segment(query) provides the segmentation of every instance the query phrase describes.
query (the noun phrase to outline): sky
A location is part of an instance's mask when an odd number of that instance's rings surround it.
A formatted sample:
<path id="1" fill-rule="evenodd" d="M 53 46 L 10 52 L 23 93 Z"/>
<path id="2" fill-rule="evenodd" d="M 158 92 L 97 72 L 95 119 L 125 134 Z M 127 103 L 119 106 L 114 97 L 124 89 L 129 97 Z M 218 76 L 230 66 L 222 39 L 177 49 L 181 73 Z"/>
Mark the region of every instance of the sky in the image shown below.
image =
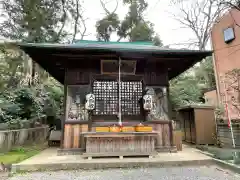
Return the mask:
<path id="1" fill-rule="evenodd" d="M 177 14 L 178 10 L 172 6 L 169 2 L 171 0 L 148 0 L 149 6 L 145 13 L 145 19 L 148 20 L 154 24 L 154 29 L 156 33 L 158 33 L 164 45 L 170 45 L 185 42 L 190 39 L 194 38 L 194 35 L 191 30 L 185 28 L 181 28 L 181 24 L 175 20 L 172 16 L 172 14 Z M 96 21 L 101 19 L 104 15 L 104 11 L 101 5 L 99 0 L 84 0 L 84 6 L 85 10 L 84 15 L 86 18 L 90 18 L 86 21 L 87 23 L 87 32 L 88 36 L 83 39 L 87 40 L 96 40 L 96 34 L 95 25 Z M 123 6 L 121 0 L 119 0 L 118 7 L 116 12 L 119 16 L 120 19 L 123 19 L 129 8 Z M 116 0 L 103 0 L 103 2 L 109 2 L 106 6 L 110 12 L 114 10 L 116 6 Z M 117 40 L 117 37 L 110 39 L 113 41 Z"/>
<path id="2" fill-rule="evenodd" d="M 184 28 L 180 28 L 183 26 L 173 18 L 172 14 L 178 14 L 179 12 L 176 6 L 170 4 L 170 0 L 147 0 L 148 4 L 148 8 L 144 14 L 144 18 L 154 24 L 154 28 L 155 32 L 159 35 L 165 46 L 169 45 L 173 48 L 186 48 L 186 47 L 173 44 L 185 43 L 190 39 L 194 39 L 195 37 L 193 33 L 190 29 Z M 86 21 L 87 32 L 85 33 L 89 36 L 84 37 L 84 40 L 96 40 L 96 29 L 95 27 L 96 21 L 101 19 L 105 14 L 100 2 L 100 0 L 82 0 L 83 2 L 84 12 L 83 17 L 88 18 Z M 107 2 L 106 7 L 111 13 L 114 10 L 118 1 L 118 7 L 116 12 L 119 16 L 120 20 L 122 20 L 128 11 L 128 7 L 122 5 L 122 0 L 103 0 L 103 2 Z M 111 41 L 115 41 L 119 38 L 113 36 Z M 0 18 L 0 21 L 4 20 Z M 77 38 L 81 38 L 78 35 Z"/>

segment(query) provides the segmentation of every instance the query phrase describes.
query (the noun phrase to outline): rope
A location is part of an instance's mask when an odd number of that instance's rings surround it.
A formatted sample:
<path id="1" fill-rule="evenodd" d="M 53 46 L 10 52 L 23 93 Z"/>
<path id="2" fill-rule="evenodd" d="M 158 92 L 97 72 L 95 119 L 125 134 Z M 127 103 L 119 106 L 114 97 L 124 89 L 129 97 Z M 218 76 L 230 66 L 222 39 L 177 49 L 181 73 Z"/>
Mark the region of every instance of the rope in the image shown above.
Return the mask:
<path id="1" fill-rule="evenodd" d="M 119 79 L 118 78 L 119 86 L 119 125 L 122 126 L 122 122 L 121 107 L 121 59 L 119 56 L 119 71 L 118 75 Z"/>

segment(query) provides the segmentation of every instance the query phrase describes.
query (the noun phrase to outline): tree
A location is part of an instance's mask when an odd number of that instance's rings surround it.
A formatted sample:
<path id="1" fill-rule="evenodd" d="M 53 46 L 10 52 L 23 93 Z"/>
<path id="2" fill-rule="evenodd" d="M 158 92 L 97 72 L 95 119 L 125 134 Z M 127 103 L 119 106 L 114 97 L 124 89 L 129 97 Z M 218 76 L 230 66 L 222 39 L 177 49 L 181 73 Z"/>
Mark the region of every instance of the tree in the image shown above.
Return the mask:
<path id="1" fill-rule="evenodd" d="M 63 0 L 14 0 L 10 1 L 2 1 L 0 2 L 3 8 L 4 21 L 0 25 L 0 35 L 8 39 L 34 43 L 47 42 L 55 43 L 59 42 L 70 41 L 66 39 L 71 39 L 70 42 L 73 42 L 75 39 L 77 34 L 80 33 L 82 39 L 85 35 L 86 31 L 85 20 L 87 20 L 83 18 L 83 11 L 81 8 L 80 0 L 71 0 L 67 1 Z M 33 79 L 35 79 L 37 74 L 45 74 L 36 64 L 33 60 L 31 70 L 32 82 L 34 82 Z M 74 25 L 73 32 L 67 30 L 67 25 Z"/>
<path id="2" fill-rule="evenodd" d="M 0 71 L 1 75 L 0 82 L 0 110 L 0 122 L 8 123 L 9 128 L 22 128 L 25 121 L 31 122 L 27 119 L 42 115 L 49 115 L 58 116 L 61 111 L 63 96 L 63 89 L 61 85 L 50 77 L 46 72 L 42 70 L 34 63 L 30 63 L 30 58 L 20 50 L 15 43 L 6 43 L 2 42 L 0 46 Z M 71 0 L 67 1 L 63 0 L 58 0 L 54 1 L 50 0 L 18 0 L 4 1 L 0 1 L 4 18 L 0 25 L 0 35 L 8 39 L 21 42 L 34 42 L 38 43 L 47 42 L 55 43 L 62 42 L 73 42 L 79 34 L 82 40 L 86 35 L 86 31 L 85 20 L 82 15 L 84 11 L 80 0 Z M 33 85 L 29 86 L 29 82 L 38 82 Z M 71 27 L 71 32 L 67 29 Z"/>
<path id="3" fill-rule="evenodd" d="M 170 93 L 171 101 L 173 105 L 173 107 L 178 107 L 182 105 L 198 103 L 202 103 L 204 102 L 203 97 L 203 90 L 211 88 L 216 87 L 215 81 L 214 70 L 213 71 L 212 57 L 207 57 L 200 65 L 192 67 L 192 68 L 170 81 Z"/>
<path id="4" fill-rule="evenodd" d="M 202 61 L 204 62 L 201 62 L 200 66 L 197 66 L 193 68 L 194 73 L 197 81 L 198 81 L 199 85 L 200 84 L 204 86 L 202 87 L 207 89 L 216 87 L 215 77 L 213 65 L 213 61 L 212 57 L 207 57 L 207 58 Z"/>
<path id="5" fill-rule="evenodd" d="M 195 0 L 190 2 L 189 0 L 178 0 L 176 1 L 172 0 L 173 4 L 176 6 L 179 11 L 179 13 L 174 13 L 172 14 L 173 18 L 179 22 L 184 28 L 188 28 L 189 29 L 194 33 L 195 37 L 195 39 L 190 41 L 191 42 L 187 43 L 191 48 L 191 46 L 196 47 L 200 50 L 204 50 L 205 49 L 210 37 L 210 33 L 211 29 L 212 26 L 220 15 L 224 7 L 220 2 L 222 1 L 220 0 Z"/>
<path id="6" fill-rule="evenodd" d="M 0 25 L 0 35 L 6 38 L 13 40 L 18 40 L 26 42 L 33 42 L 37 43 L 42 42 L 58 42 L 60 38 L 62 31 L 61 27 L 57 32 L 56 28 L 59 24 L 60 21 L 64 22 L 64 15 L 61 15 L 61 7 L 60 3 L 64 1 L 59 0 L 55 1 L 51 1 L 49 0 L 45 1 L 41 0 L 37 1 L 27 0 L 16 0 L 12 1 L 2 1 L 1 4 L 3 7 L 3 15 L 5 15 L 5 20 Z M 35 61 L 32 64 L 32 78 L 33 80 L 36 74 L 36 65 Z M 64 23 L 61 24 L 64 26 Z"/>
<path id="7" fill-rule="evenodd" d="M 101 41 L 110 41 L 110 40 L 112 33 L 118 31 L 120 22 L 118 15 L 115 13 L 117 9 L 118 5 L 118 1 L 117 1 L 115 9 L 111 12 L 106 8 L 105 3 L 101 0 L 100 1 L 102 6 L 104 10 L 106 15 L 100 20 L 96 22 L 97 39 Z M 120 41 L 120 40 L 121 39 L 117 40 Z"/>
<path id="8" fill-rule="evenodd" d="M 156 35 L 153 39 L 154 45 L 162 47 L 163 45 L 163 44 L 158 34 L 156 34 Z M 167 46 L 164 47 L 169 48 Z"/>
<path id="9" fill-rule="evenodd" d="M 193 1 L 185 0 L 172 0 L 173 4 L 176 6 L 179 11 L 179 13 L 172 14 L 174 19 L 178 21 L 182 26 L 183 28 L 187 28 L 191 30 L 194 35 L 194 39 L 186 43 L 185 45 L 196 48 L 199 50 L 205 50 L 207 45 L 209 41 L 210 36 L 211 28 L 213 24 L 221 14 L 224 7 L 220 2 L 220 0 L 197 0 Z M 192 79 L 192 77 L 188 75 L 183 78 L 178 79 L 178 77 L 176 81 L 171 82 L 171 91 L 175 91 L 181 88 L 181 84 L 185 84 L 183 85 L 187 88 L 182 89 L 186 96 L 182 97 L 175 94 L 177 99 L 181 102 L 183 102 L 182 98 L 183 99 L 189 98 L 190 100 L 194 100 L 196 103 L 199 103 L 202 93 L 195 93 L 198 92 L 202 92 L 203 89 L 207 89 L 211 88 L 216 87 L 215 82 L 215 74 L 214 74 L 212 58 L 208 57 L 199 64 L 192 67 L 189 71 L 194 75 L 194 79 L 189 82 L 188 78 Z M 192 85 L 188 83 L 192 83 L 195 79 L 195 85 L 196 91 L 190 91 Z M 179 82 L 177 81 L 182 81 L 184 82 Z M 194 99 L 192 98 L 195 97 L 195 101 Z M 196 98 L 197 94 L 198 98 Z"/>
<path id="10" fill-rule="evenodd" d="M 177 107 L 183 105 L 197 103 L 202 103 L 204 102 L 202 98 L 203 94 L 202 93 L 204 89 L 215 87 L 215 78 L 213 68 L 212 59 L 213 58 L 210 57 L 206 58 L 204 63 L 200 66 L 196 66 L 183 73 L 177 77 L 170 81 L 170 94 L 172 102 L 174 107 Z"/>
<path id="11" fill-rule="evenodd" d="M 123 21 L 120 21 L 117 14 L 115 13 L 118 6 L 118 2 L 113 12 L 111 12 L 106 8 L 105 4 L 102 0 L 101 2 L 102 6 L 106 14 L 104 18 L 100 20 L 96 23 L 97 38 L 100 40 L 106 41 L 110 41 L 112 33 L 117 33 L 118 37 L 119 37 L 118 42 L 122 39 L 128 39 L 130 42 L 135 41 L 153 41 L 155 45 L 162 46 L 162 43 L 158 35 L 154 33 L 153 23 L 144 20 L 143 13 L 146 9 L 148 7 L 148 3 L 144 0 L 123 0 L 124 5 L 129 7 L 129 9 Z"/>
<path id="12" fill-rule="evenodd" d="M 44 1 L 44 0 L 16 0 L 12 1 L 2 1 L 1 4 L 3 7 L 3 15 L 5 16 L 5 20 L 1 23 L 0 28 L 1 35 L 6 38 L 9 38 L 13 40 L 19 40 L 29 42 L 50 42 L 59 40 L 61 34 L 59 32 L 61 28 L 57 31 L 56 27 L 59 25 L 59 22 L 64 21 L 63 16 L 61 13 L 61 2 L 63 1 L 58 0 L 54 1 L 48 0 Z"/>
<path id="13" fill-rule="evenodd" d="M 201 103 L 201 101 L 200 97 L 202 96 L 201 87 L 200 85 L 193 74 L 184 73 L 179 76 L 171 81 L 170 84 L 170 98 L 173 108 L 175 108 L 179 107 L 183 105 L 199 103 Z"/>
<path id="14" fill-rule="evenodd" d="M 84 15 L 84 9 L 82 5 L 83 1 L 77 0 L 70 0 L 66 1 L 64 0 L 65 2 L 65 6 L 64 10 L 68 16 L 68 21 L 70 21 L 69 25 L 70 29 L 73 29 L 73 31 L 70 30 L 70 32 L 68 35 L 68 36 L 70 35 L 71 43 L 75 42 L 76 39 L 78 34 L 80 35 L 80 38 L 77 39 L 83 40 L 84 37 L 88 35 L 86 33 L 87 29 L 86 24 L 86 20 L 88 20 L 88 18 L 85 18 Z"/>
<path id="15" fill-rule="evenodd" d="M 118 35 L 123 38 L 128 38 L 130 42 L 131 41 L 152 41 L 154 35 L 153 24 L 149 22 L 144 20 L 143 16 L 143 12 L 147 9 L 148 5 L 148 3 L 144 0 L 125 0 L 123 1 L 124 5 L 125 5 L 129 6 L 129 10 L 124 19 L 121 23 L 120 28 L 118 32 Z"/>
<path id="16" fill-rule="evenodd" d="M 22 78 L 24 78 L 29 71 L 29 68 L 28 59 L 26 59 L 22 51 L 19 50 L 14 44 L 15 43 L 4 43 L 0 45 L 0 71 L 1 75 L 0 84 L 0 91 L 6 88 L 16 88 L 19 84 Z"/>
<path id="17" fill-rule="evenodd" d="M 240 0 L 222 0 L 222 2 L 220 2 L 228 8 L 234 8 L 240 11 Z"/>

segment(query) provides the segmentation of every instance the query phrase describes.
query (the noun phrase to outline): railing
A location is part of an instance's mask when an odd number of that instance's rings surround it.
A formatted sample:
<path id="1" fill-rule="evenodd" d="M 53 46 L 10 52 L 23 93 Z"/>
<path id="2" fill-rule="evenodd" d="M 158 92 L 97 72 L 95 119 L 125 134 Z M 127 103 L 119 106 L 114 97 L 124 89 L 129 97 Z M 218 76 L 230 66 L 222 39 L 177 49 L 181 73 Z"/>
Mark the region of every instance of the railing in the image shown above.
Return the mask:
<path id="1" fill-rule="evenodd" d="M 218 143 L 223 147 L 232 147 L 232 137 L 230 127 L 229 129 L 227 120 L 217 120 L 217 135 Z M 240 120 L 232 120 L 232 128 L 235 141 L 235 144 L 236 148 L 240 148 Z"/>
<path id="2" fill-rule="evenodd" d="M 49 128 L 48 126 L 43 126 L 41 127 L 31 128 L 27 129 L 9 130 L 0 131 L 0 153 L 6 152 L 10 151 L 13 147 L 26 145 L 30 145 L 34 143 L 36 144 L 39 143 L 43 143 L 46 139 L 48 134 Z"/>

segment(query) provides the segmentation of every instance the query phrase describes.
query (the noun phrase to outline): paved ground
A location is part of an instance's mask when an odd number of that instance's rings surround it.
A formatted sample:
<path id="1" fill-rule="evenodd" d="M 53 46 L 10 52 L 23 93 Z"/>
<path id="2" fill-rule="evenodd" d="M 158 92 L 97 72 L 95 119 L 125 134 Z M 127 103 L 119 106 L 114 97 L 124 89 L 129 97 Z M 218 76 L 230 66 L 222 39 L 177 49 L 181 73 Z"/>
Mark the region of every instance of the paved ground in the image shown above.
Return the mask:
<path id="1" fill-rule="evenodd" d="M 210 166 L 212 167 L 192 167 L 194 168 L 186 167 L 164 168 L 156 168 L 134 169 L 116 169 L 106 170 L 84 171 L 69 171 L 47 172 L 37 172 L 24 174 L 15 176 L 8 179 L 9 180 L 240 180 L 240 175 L 235 174 L 231 172 L 224 171 L 216 167 Z"/>
<path id="2" fill-rule="evenodd" d="M 119 158 L 108 158 L 94 159 L 90 161 L 85 159 L 80 155 L 69 155 L 57 156 L 57 148 L 49 148 L 43 151 L 39 154 L 20 163 L 18 164 L 21 165 L 26 165 L 41 164 L 62 163 L 72 163 L 79 162 L 83 163 L 96 162 L 94 163 L 103 162 L 127 162 L 132 161 L 130 162 L 147 161 L 153 161 L 151 162 L 160 161 L 174 161 L 178 160 L 181 161 L 202 160 L 208 160 L 212 158 L 208 156 L 203 154 L 198 150 L 194 148 L 188 146 L 184 146 L 182 151 L 180 151 L 176 153 L 168 153 L 170 152 L 163 153 L 159 153 L 156 157 L 152 159 L 144 158 L 130 158 L 132 159 L 127 158 L 122 160 L 119 160 Z"/>
<path id="3" fill-rule="evenodd" d="M 30 171 L 47 170 L 51 171 L 58 170 L 64 170 L 87 169 L 93 169 L 98 168 L 96 169 L 116 168 L 123 167 L 127 168 L 138 167 L 167 167 L 177 165 L 208 165 L 213 164 L 212 158 L 208 156 L 203 154 L 198 150 L 194 148 L 188 146 L 184 146 L 183 151 L 175 153 L 170 153 L 168 152 L 164 153 L 160 153 L 154 158 L 148 159 L 150 158 L 126 158 L 122 159 L 116 158 L 104 158 L 88 160 L 83 158 L 81 155 L 69 155 L 57 156 L 57 148 L 50 148 L 45 150 L 39 154 L 20 163 L 13 166 L 13 171 Z"/>

